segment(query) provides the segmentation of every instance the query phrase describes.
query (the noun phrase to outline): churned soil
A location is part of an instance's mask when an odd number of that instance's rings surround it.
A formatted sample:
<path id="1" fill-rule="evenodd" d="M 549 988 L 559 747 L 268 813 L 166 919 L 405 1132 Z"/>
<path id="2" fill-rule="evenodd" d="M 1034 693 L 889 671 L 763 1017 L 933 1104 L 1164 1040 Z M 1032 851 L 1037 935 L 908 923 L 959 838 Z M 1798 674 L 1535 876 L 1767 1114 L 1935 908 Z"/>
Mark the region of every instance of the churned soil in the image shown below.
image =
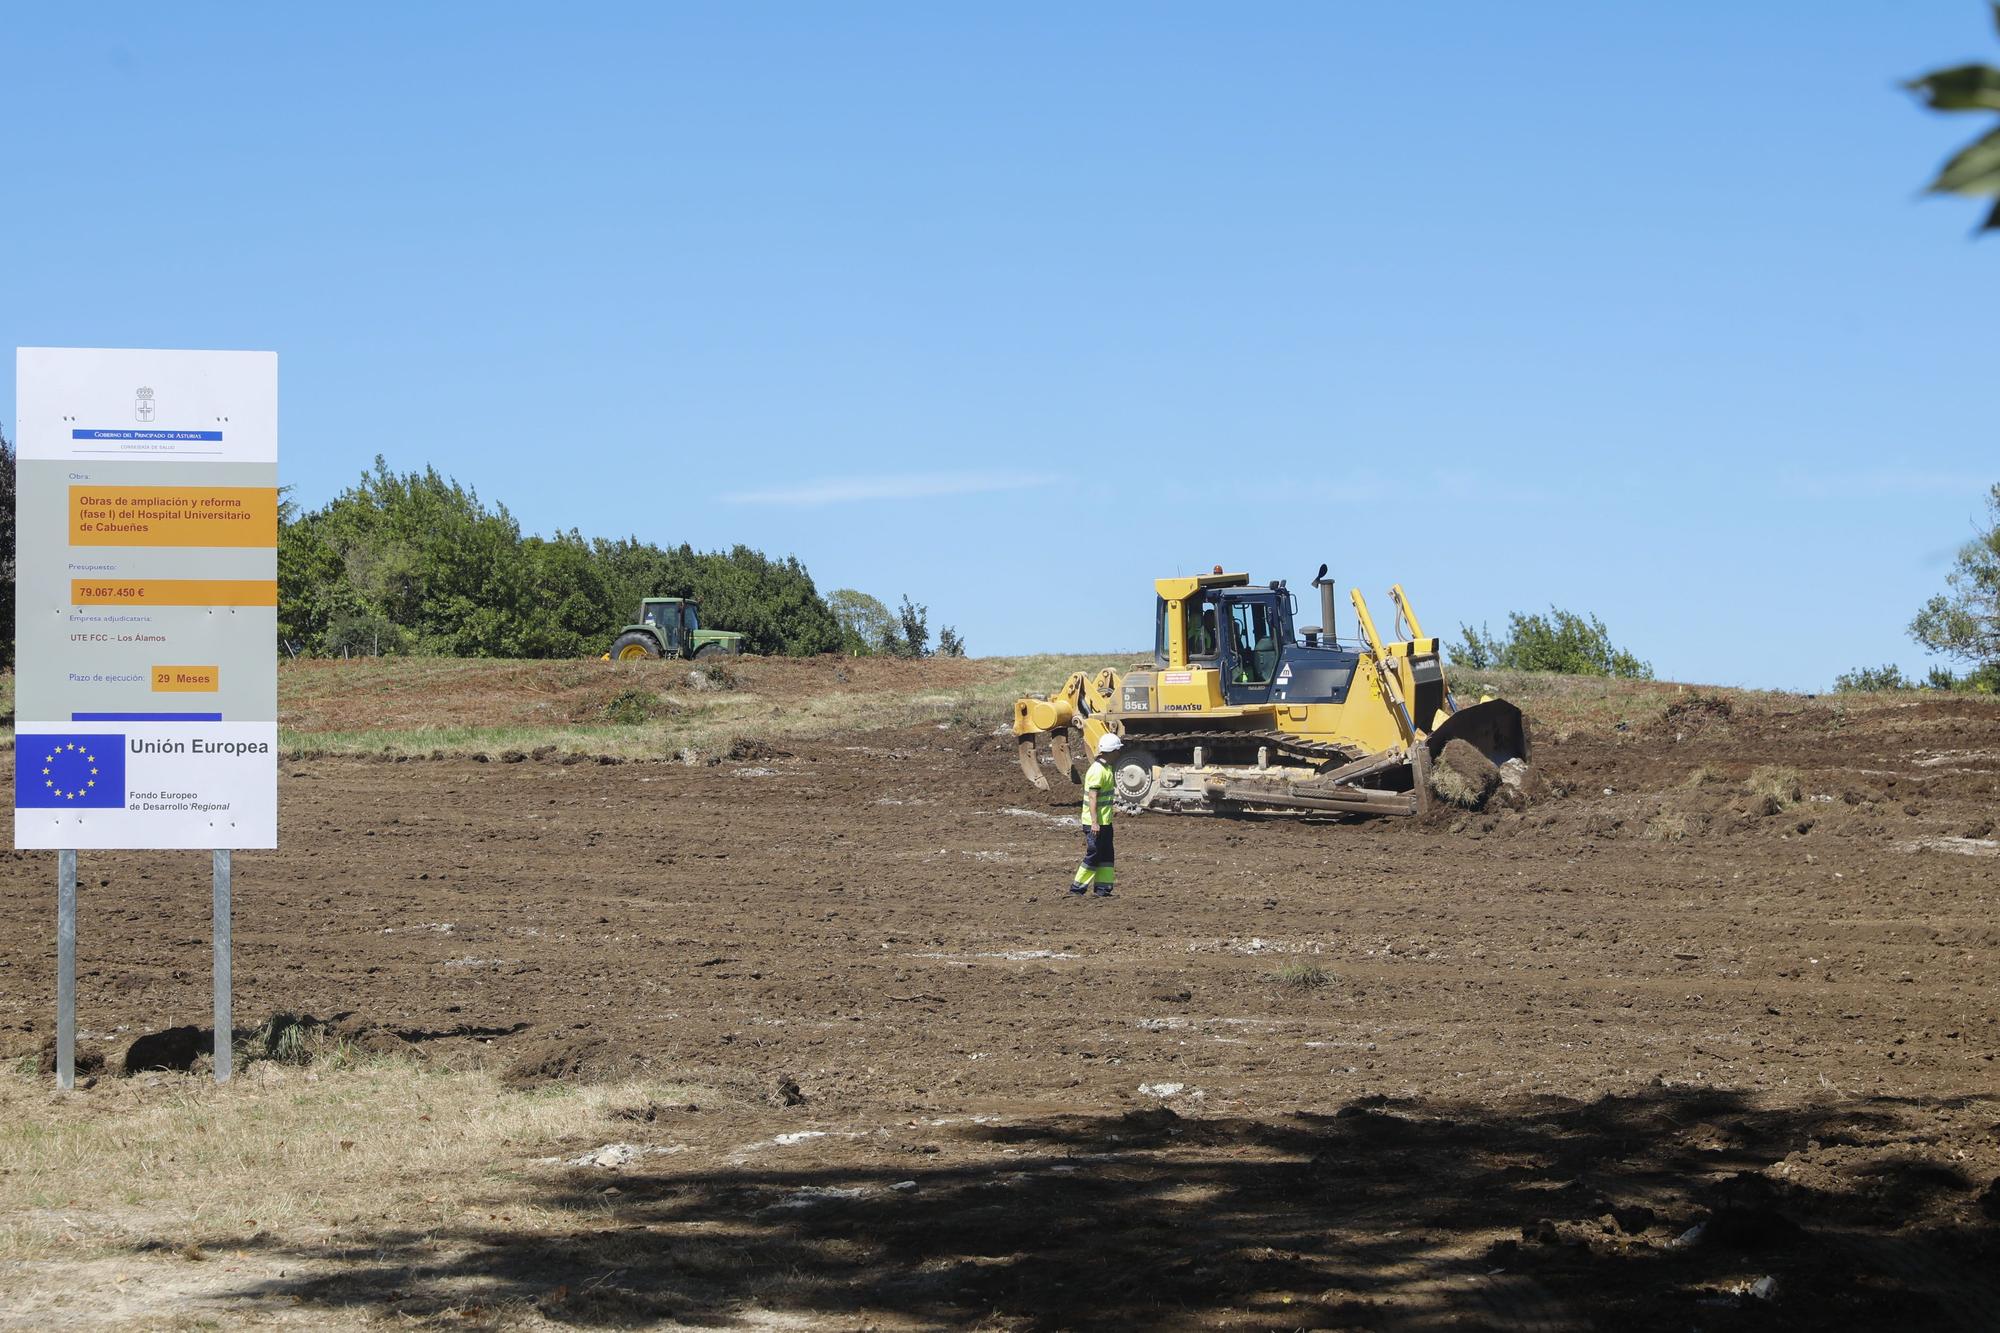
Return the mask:
<path id="1" fill-rule="evenodd" d="M 1743 706 L 1699 693 L 1632 719 L 1537 725 L 1533 793 L 1523 808 L 1398 821 L 1121 817 L 1119 895 L 1090 901 L 1063 891 L 1081 846 L 1068 786 L 1043 794 L 1021 783 L 1009 737 L 953 724 L 758 746 L 707 763 L 297 759 L 282 767 L 283 850 L 236 858 L 237 1013 L 306 1012 L 418 1058 L 489 1064 L 514 1086 L 646 1076 L 714 1089 L 710 1101 L 650 1108 L 629 1136 L 659 1151 L 607 1178 L 593 1166 L 541 1171 L 527 1186 L 575 1226 L 501 1241 L 469 1223 L 446 1266 L 567 1325 L 790 1318 L 805 1326 L 1480 1328 L 2000 1327 L 2000 836 L 2000 707 L 1932 698 L 1855 710 L 1808 698 Z M 206 1020 L 208 993 L 205 857 L 85 854 L 79 936 L 81 1024 L 114 1071 L 135 1038 Z M 39 1054 L 53 1029 L 52 856 L 14 853 L 0 865 L 0 1053 Z M 279 1288 L 295 1305 L 400 1312 L 422 1282 L 397 1256 L 437 1233 L 346 1238 L 370 1262 Z"/>

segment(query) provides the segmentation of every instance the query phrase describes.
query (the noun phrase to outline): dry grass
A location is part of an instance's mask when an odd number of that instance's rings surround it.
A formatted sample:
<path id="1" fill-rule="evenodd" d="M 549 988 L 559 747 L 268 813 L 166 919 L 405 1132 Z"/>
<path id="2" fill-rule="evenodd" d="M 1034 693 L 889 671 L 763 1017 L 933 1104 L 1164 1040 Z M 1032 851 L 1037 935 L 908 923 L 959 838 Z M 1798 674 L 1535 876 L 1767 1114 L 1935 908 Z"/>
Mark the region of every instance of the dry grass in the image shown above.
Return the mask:
<path id="1" fill-rule="evenodd" d="M 1762 797 L 1767 796 L 1776 801 L 1781 808 L 1790 808 L 1802 802 L 1804 796 L 1800 774 L 1796 769 L 1785 766 L 1764 766 L 1753 769 L 1749 776 L 1746 785 L 1750 795 Z"/>
<path id="2" fill-rule="evenodd" d="M 1692 768 L 1679 784 L 1684 788 L 1693 789 L 1719 784 L 1727 781 L 1727 776 L 1725 772 L 1713 765 L 1703 763 Z"/>
<path id="3" fill-rule="evenodd" d="M 1658 841 L 1681 841 L 1689 835 L 1691 822 L 1687 814 L 1683 812 L 1662 809 L 1651 816 L 1644 827 L 1643 836 L 1649 840 Z"/>
<path id="4" fill-rule="evenodd" d="M 0 1073 L 0 1309 L 22 1309 L 49 1272 L 114 1256 L 180 1259 L 257 1247 L 299 1254 L 340 1248 L 343 1229 L 429 1233 L 493 1215 L 519 1230 L 561 1230 L 575 1222 L 529 1203 L 517 1175 L 530 1163 L 583 1134 L 595 1142 L 630 1137 L 631 1125 L 616 1116 L 621 1109 L 713 1095 L 678 1085 L 627 1084 L 510 1092 L 484 1071 L 437 1072 L 396 1059 L 325 1072 L 259 1062 L 225 1088 L 191 1076 L 161 1075 L 104 1080 L 88 1092 L 58 1095 L 45 1080 Z"/>
<path id="5" fill-rule="evenodd" d="M 1130 654 L 974 659 L 741 659 L 727 666 L 725 679 L 684 662 L 605 663 L 593 661 L 516 662 L 445 659 L 374 659 L 280 664 L 281 739 L 289 753 L 489 755 L 541 750 L 636 759 L 704 756 L 747 734 L 764 740 L 809 739 L 855 730 L 928 723 L 989 729 L 1007 722 L 1015 697 L 1055 689 L 1069 672 L 1129 661 Z"/>
<path id="6" fill-rule="evenodd" d="M 1333 979 L 1332 974 L 1315 961 L 1294 961 L 1284 965 L 1271 974 L 1271 980 L 1295 990 L 1306 991 L 1317 990 L 1331 983 Z"/>

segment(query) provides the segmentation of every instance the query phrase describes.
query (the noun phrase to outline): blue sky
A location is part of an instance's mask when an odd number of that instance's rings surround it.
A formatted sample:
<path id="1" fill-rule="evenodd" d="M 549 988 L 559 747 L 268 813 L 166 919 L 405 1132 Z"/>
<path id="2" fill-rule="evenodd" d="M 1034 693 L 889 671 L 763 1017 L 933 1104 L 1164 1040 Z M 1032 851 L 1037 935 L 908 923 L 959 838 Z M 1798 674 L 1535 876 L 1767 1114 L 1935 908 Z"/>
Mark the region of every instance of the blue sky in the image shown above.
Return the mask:
<path id="1" fill-rule="evenodd" d="M 1991 317 L 2000 241 L 1970 242 L 1978 204 L 1918 197 L 1932 169 L 1983 122 L 1922 112 L 1896 82 L 1935 66 L 2000 54 L 1981 3 L 1704 4 L 825 5 L 27 6 L 7 20 L 8 130 L 0 139 L 0 343 L 278 350 L 284 478 L 309 506 L 336 494 L 379 452 L 398 468 L 432 464 L 509 506 L 525 526 L 798 554 L 822 586 L 914 596 L 982 653 L 1127 649 L 1150 640 L 1151 578 L 1222 564 L 1303 583 L 1321 560 L 1372 595 L 1400 579 L 1433 631 L 1554 604 L 1597 613 L 1665 678 L 1816 689 L 1854 665 L 1924 660 L 1903 632 L 1999 475 Z"/>

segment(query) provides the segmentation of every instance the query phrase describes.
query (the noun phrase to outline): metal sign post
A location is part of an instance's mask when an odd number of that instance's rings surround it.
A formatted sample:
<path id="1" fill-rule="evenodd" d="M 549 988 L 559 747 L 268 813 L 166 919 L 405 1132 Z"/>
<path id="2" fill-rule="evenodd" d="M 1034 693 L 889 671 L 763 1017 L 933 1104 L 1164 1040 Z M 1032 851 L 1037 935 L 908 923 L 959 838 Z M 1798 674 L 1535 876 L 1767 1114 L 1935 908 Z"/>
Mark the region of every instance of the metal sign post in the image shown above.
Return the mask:
<path id="1" fill-rule="evenodd" d="M 213 884 L 212 905 L 214 958 L 213 1000 L 214 1004 L 212 1058 L 215 1081 L 220 1085 L 231 1078 L 233 1056 L 231 925 L 232 860 L 230 849 L 217 849 L 212 852 Z"/>
<path id="2" fill-rule="evenodd" d="M 212 907 L 214 952 L 212 1064 L 216 1083 L 229 1082 L 233 1070 L 232 854 L 230 848 L 212 851 Z M 58 1089 L 72 1090 L 75 1084 L 77 851 L 66 848 L 58 852 L 57 957 L 56 1000 L 57 1006 L 56 1075 Z"/>
<path id="3" fill-rule="evenodd" d="M 58 852 L 57 989 L 57 1011 L 56 1070 L 58 1087 L 67 1091 L 74 1086 L 75 1054 L 75 964 L 77 853 L 70 849 Z"/>

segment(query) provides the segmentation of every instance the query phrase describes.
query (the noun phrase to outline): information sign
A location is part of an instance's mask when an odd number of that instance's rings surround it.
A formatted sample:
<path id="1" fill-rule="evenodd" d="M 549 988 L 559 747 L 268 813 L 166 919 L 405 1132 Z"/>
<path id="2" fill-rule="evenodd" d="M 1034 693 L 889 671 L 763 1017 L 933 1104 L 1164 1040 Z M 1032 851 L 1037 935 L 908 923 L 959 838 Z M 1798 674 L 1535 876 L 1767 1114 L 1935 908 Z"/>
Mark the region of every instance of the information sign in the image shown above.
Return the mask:
<path id="1" fill-rule="evenodd" d="M 276 357 L 275 353 L 28 348 L 17 351 L 18 451 L 15 848 L 271 848 L 276 846 L 276 600 L 277 486 Z"/>

